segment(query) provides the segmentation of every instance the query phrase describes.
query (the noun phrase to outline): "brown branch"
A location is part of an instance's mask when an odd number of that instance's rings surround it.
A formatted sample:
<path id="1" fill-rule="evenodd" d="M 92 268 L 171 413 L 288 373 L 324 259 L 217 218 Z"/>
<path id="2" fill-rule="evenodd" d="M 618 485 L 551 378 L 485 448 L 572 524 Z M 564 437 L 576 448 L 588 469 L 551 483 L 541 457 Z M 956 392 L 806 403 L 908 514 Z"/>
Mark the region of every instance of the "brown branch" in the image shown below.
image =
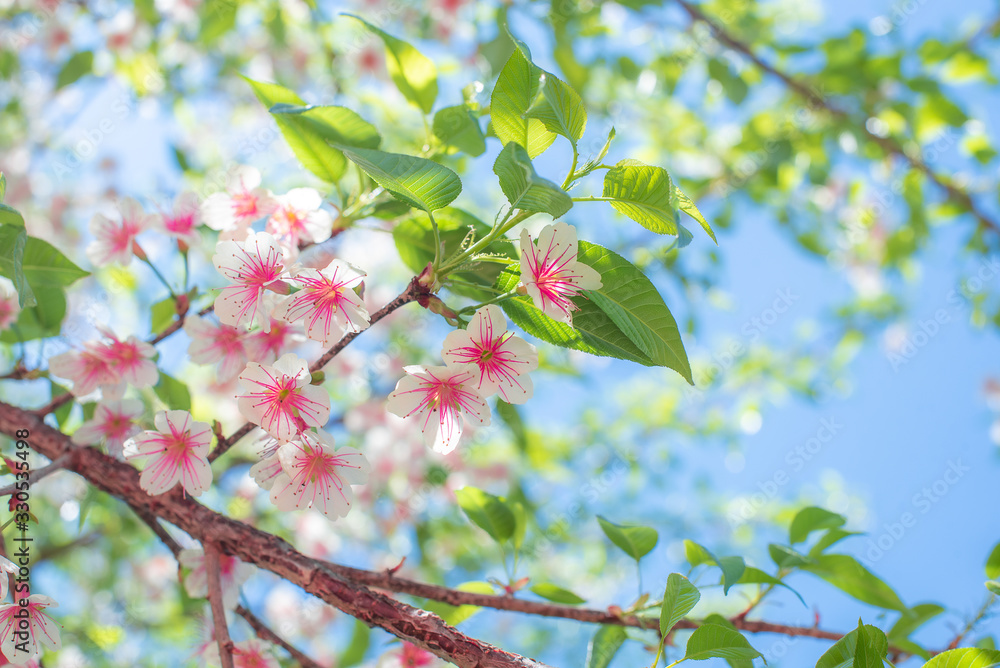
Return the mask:
<path id="1" fill-rule="evenodd" d="M 430 294 L 426 288 L 420 284 L 415 276 L 403 292 L 383 307 L 370 316 L 370 326 L 407 304 L 417 300 L 423 295 Z M 246 422 L 230 436 L 218 440 L 216 448 L 209 454 L 208 461 L 213 462 L 228 451 L 235 444 L 251 432 L 257 425 L 251 422 Z M 319 371 L 357 337 L 362 332 L 348 332 L 309 367 L 311 372 Z"/>
<path id="2" fill-rule="evenodd" d="M 468 636 L 446 624 L 437 616 L 406 604 L 337 575 L 324 563 L 301 554 L 284 540 L 215 512 L 188 497 L 178 487 L 160 496 L 149 497 L 139 486 L 139 474 L 135 469 L 92 448 L 82 448 L 67 468 L 81 475 L 97 488 L 176 526 L 201 542 L 212 542 L 224 553 L 269 571 L 312 594 L 346 614 L 359 619 L 367 625 L 380 628 L 463 668 L 539 668 L 542 664 L 503 650 Z M 31 433 L 27 440 L 32 448 L 53 460 L 73 447 L 65 435 L 43 423 L 39 416 L 0 401 L 0 432 L 12 436 L 18 429 L 28 429 Z"/>
<path id="3" fill-rule="evenodd" d="M 206 541 L 203 545 L 207 584 L 207 593 L 214 621 L 215 637 L 218 647 L 222 668 L 234 668 L 232 653 L 233 644 L 230 638 L 227 625 L 221 584 L 219 551 L 214 543 Z"/>
<path id="4" fill-rule="evenodd" d="M 835 106 L 826 98 L 809 86 L 771 65 L 755 54 L 749 45 L 741 41 L 728 32 L 719 21 L 707 15 L 696 6 L 684 0 L 675 0 L 692 20 L 705 22 L 721 43 L 745 56 L 761 70 L 779 79 L 791 90 L 803 98 L 814 108 L 822 109 L 841 122 L 848 123 L 889 154 L 900 157 L 912 167 L 920 172 L 945 191 L 949 199 L 966 209 L 982 226 L 1000 234 L 1000 224 L 990 218 L 981 210 L 968 193 L 949 182 L 930 168 L 917 151 L 909 152 L 894 138 L 880 136 L 868 130 L 864 123 L 856 123 L 848 112 Z"/>
<path id="5" fill-rule="evenodd" d="M 319 664 L 296 648 L 278 635 L 266 625 L 263 621 L 242 605 L 238 605 L 234 612 L 244 618 L 253 629 L 258 638 L 280 646 L 286 650 L 300 665 L 301 668 L 322 668 Z"/>
<path id="6" fill-rule="evenodd" d="M 19 481 L 0 489 L 0 497 L 9 496 L 20 490 L 18 485 L 26 482 L 30 485 L 49 475 L 65 468 L 71 459 L 73 454 L 72 452 L 68 452 L 49 464 L 40 468 L 31 470 L 28 474 L 26 481 Z"/>

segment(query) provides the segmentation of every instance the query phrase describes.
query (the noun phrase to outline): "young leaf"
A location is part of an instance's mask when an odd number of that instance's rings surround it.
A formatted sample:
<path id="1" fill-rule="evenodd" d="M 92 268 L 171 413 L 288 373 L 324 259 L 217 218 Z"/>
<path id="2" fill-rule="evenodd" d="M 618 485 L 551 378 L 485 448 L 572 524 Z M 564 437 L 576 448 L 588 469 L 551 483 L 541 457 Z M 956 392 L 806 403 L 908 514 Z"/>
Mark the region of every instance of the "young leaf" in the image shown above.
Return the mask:
<path id="1" fill-rule="evenodd" d="M 305 102 L 294 93 L 288 89 L 276 84 L 255 81 L 244 77 L 253 90 L 259 101 L 268 109 L 277 109 L 277 113 L 272 114 L 285 140 L 303 167 L 324 181 L 332 183 L 338 181 L 346 171 L 347 161 L 341 152 L 331 146 L 315 128 L 297 115 L 282 113 L 285 108 L 306 108 Z"/>
<path id="2" fill-rule="evenodd" d="M 185 410 L 189 411 L 191 408 L 191 399 L 189 390 L 185 384 L 166 374 L 161 371 L 159 375 L 159 380 L 153 389 L 156 394 L 167 406 L 169 410 Z"/>
<path id="3" fill-rule="evenodd" d="M 586 127 L 587 117 L 585 106 L 578 93 L 567 84 L 551 73 L 542 71 L 540 91 L 524 115 L 529 119 L 537 119 L 542 122 L 547 130 L 565 137 L 575 146 L 582 136 Z"/>
<path id="4" fill-rule="evenodd" d="M 700 592 L 688 579 L 679 574 L 674 573 L 669 575 L 662 602 L 659 623 L 661 636 L 666 636 L 676 623 L 690 612 L 700 600 Z"/>
<path id="5" fill-rule="evenodd" d="M 673 203 L 674 189 L 668 172 L 663 168 L 647 165 L 635 160 L 622 160 L 605 174 L 603 196 L 610 199 L 610 205 L 620 213 L 634 220 L 650 230 L 659 234 L 678 235 L 678 226 Z"/>
<path id="6" fill-rule="evenodd" d="M 806 556 L 799 553 L 789 547 L 777 544 L 770 544 L 768 549 L 771 557 L 775 564 L 780 568 L 794 568 L 803 566 L 814 562 L 812 556 Z"/>
<path id="7" fill-rule="evenodd" d="M 962 648 L 941 652 L 924 665 L 923 668 L 990 668 L 1000 663 L 1000 651 L 977 648 Z"/>
<path id="8" fill-rule="evenodd" d="M 530 53 L 522 43 L 516 42 L 517 46 L 502 69 L 491 97 L 491 118 L 493 131 L 504 145 L 512 141 L 516 142 L 527 150 L 530 158 L 535 158 L 547 149 L 554 141 L 556 134 L 550 131 L 543 122 L 535 118 L 526 118 L 525 114 L 538 96 L 544 72 L 530 61 Z"/>
<path id="9" fill-rule="evenodd" d="M 824 653 L 816 664 L 816 668 L 853 668 L 857 666 L 865 668 L 882 668 L 882 659 L 887 655 L 888 647 L 888 642 L 884 633 L 876 627 L 871 625 L 863 625 L 859 620 L 859 627 L 847 634 L 839 640 Z"/>
<path id="10" fill-rule="evenodd" d="M 93 52 L 89 51 L 82 51 L 74 54 L 70 57 L 60 70 L 56 79 L 55 90 L 60 89 L 75 82 L 79 79 L 93 70 Z"/>
<path id="11" fill-rule="evenodd" d="M 673 184 L 673 206 L 683 211 L 698 222 L 714 242 L 718 243 L 714 232 L 706 219 L 691 199 L 675 184 Z"/>
<path id="12" fill-rule="evenodd" d="M 805 607 L 806 604 L 801 595 L 795 590 L 779 579 L 759 569 L 753 567 L 747 566 L 736 584 L 769 584 L 784 587 L 793 593 Z"/>
<path id="13" fill-rule="evenodd" d="M 478 120 L 472 114 L 468 105 L 463 104 L 444 108 L 436 112 L 433 120 L 432 129 L 435 136 L 443 143 L 464 152 L 473 157 L 478 156 L 485 152 L 486 146 L 484 136 Z"/>
<path id="14" fill-rule="evenodd" d="M 379 36 L 385 44 L 387 69 L 390 77 L 407 100 L 419 108 L 426 114 L 432 110 L 438 93 L 437 71 L 433 62 L 408 43 L 390 35 L 374 25 L 357 16 L 346 14 L 362 23 L 372 32 Z"/>
<path id="15" fill-rule="evenodd" d="M 846 531 L 838 528 L 833 528 L 826 531 L 821 537 L 810 549 L 808 553 L 809 556 L 815 556 L 821 554 L 827 549 L 842 540 L 854 535 L 859 535 L 859 532 Z"/>
<path id="16" fill-rule="evenodd" d="M 0 203 L 0 225 L 6 225 L 23 228 L 25 227 L 25 223 L 23 217 L 20 212 L 5 204 Z"/>
<path id="17" fill-rule="evenodd" d="M 21 268 L 24 278 L 33 290 L 40 292 L 45 288 L 55 287 L 60 288 L 70 285 L 79 279 L 88 276 L 89 272 L 83 270 L 67 258 L 57 249 L 46 241 L 32 237 L 26 237 L 21 260 Z M 17 243 L 15 238 L 24 232 L 24 228 L 5 226 L 0 228 L 0 248 L 7 247 L 11 243 Z M 13 257 L 0 254 L 0 274 L 12 277 L 15 270 Z"/>
<path id="18" fill-rule="evenodd" d="M 0 274 L 10 279 L 18 294 L 19 307 L 23 308 L 36 305 L 36 299 L 24 271 L 24 254 L 28 239 L 26 229 L 22 226 L 2 225 L 0 229 L 0 248 L 8 249 L 0 257 Z"/>
<path id="19" fill-rule="evenodd" d="M 987 578 L 994 579 L 1000 578 L 1000 543 L 997 543 L 992 550 L 987 560 L 985 568 Z"/>
<path id="20" fill-rule="evenodd" d="M 586 661 L 586 668 L 606 668 L 627 638 L 624 627 L 616 625 L 605 625 L 600 627 L 589 644 Z"/>
<path id="21" fill-rule="evenodd" d="M 570 196 L 555 183 L 539 176 L 533 166 L 527 152 L 521 145 L 513 141 L 506 144 L 493 166 L 493 171 L 499 178 L 501 189 L 514 209 L 546 213 L 555 218 L 562 216 L 574 205 Z"/>
<path id="22" fill-rule="evenodd" d="M 353 148 L 338 144 L 337 148 L 381 186 L 402 201 L 424 211 L 431 212 L 447 206 L 459 195 L 462 189 L 462 183 L 457 174 L 450 169 L 430 160 L 413 156 L 360 148 Z"/>
<path id="23" fill-rule="evenodd" d="M 940 614 L 944 612 L 944 607 L 932 603 L 916 604 L 904 612 L 888 632 L 888 636 L 894 640 L 908 637 L 918 628 Z"/>
<path id="24" fill-rule="evenodd" d="M 176 314 L 176 302 L 174 297 L 168 297 L 152 305 L 151 310 L 151 330 L 154 334 L 158 334 L 171 324 Z"/>
<path id="25" fill-rule="evenodd" d="M 737 556 L 717 557 L 706 548 L 690 540 L 685 540 L 685 555 L 692 567 L 703 564 L 717 565 L 723 574 L 724 594 L 728 594 L 729 589 L 741 579 L 746 567 L 744 559 Z"/>
<path id="26" fill-rule="evenodd" d="M 513 513 L 504 501 L 497 497 L 474 487 L 464 487 L 455 492 L 460 507 L 470 520 L 485 531 L 500 544 L 506 541 L 514 534 L 516 520 Z"/>
<path id="27" fill-rule="evenodd" d="M 53 287 L 45 288 L 44 296 L 35 306 L 26 308 L 21 311 L 16 322 L 16 326 L 0 332 L 0 343 L 13 343 L 59 336 L 67 305 L 64 290 Z"/>
<path id="28" fill-rule="evenodd" d="M 354 629 L 348 647 L 339 658 L 336 664 L 339 668 L 351 668 L 361 663 L 370 644 L 371 628 L 356 618 L 354 625 Z"/>
<path id="29" fill-rule="evenodd" d="M 527 433 L 523 420 L 517 407 L 497 398 L 496 403 L 496 412 L 511 431 L 514 437 L 514 440 L 521 452 L 525 452 L 528 446 Z"/>
<path id="30" fill-rule="evenodd" d="M 557 603 L 571 605 L 579 605 L 587 601 L 574 593 L 550 583 L 538 583 L 529 589 L 538 596 Z"/>
<path id="31" fill-rule="evenodd" d="M 795 516 L 790 526 L 789 533 L 790 544 L 794 545 L 807 539 L 812 532 L 825 529 L 837 528 L 846 523 L 846 518 L 840 515 L 818 507 L 806 507 L 799 511 Z"/>
<path id="32" fill-rule="evenodd" d="M 818 576 L 858 600 L 880 608 L 902 611 L 907 609 L 892 588 L 861 565 L 854 557 L 838 554 L 825 554 L 816 557 L 811 563 L 805 564 L 801 568 Z"/>
<path id="33" fill-rule="evenodd" d="M 736 659 L 753 659 L 763 655 L 751 646 L 744 636 L 737 631 L 722 625 L 712 624 L 704 624 L 694 631 L 688 641 L 685 654 L 685 660 L 705 660 L 711 658 Z"/>
<path id="34" fill-rule="evenodd" d="M 603 287 L 572 300 L 578 308 L 573 315 L 573 326 L 553 321 L 536 308 L 529 297 L 522 297 L 506 300 L 501 306 L 516 324 L 530 334 L 555 345 L 636 362 L 649 366 L 664 366 L 675 370 L 692 384 L 691 370 L 675 320 L 654 286 L 644 274 L 621 256 L 596 244 L 579 241 L 578 260 L 592 267 L 601 274 Z M 515 287 L 519 280 L 518 269 L 508 268 L 499 275 L 496 288 L 505 292 Z"/>
<path id="35" fill-rule="evenodd" d="M 311 133 L 330 144 L 340 144 L 354 147 L 374 149 L 380 145 L 381 137 L 376 127 L 349 108 L 338 106 L 307 106 L 279 103 L 269 108 L 270 114 L 282 117 L 291 122 L 296 123 L 304 130 Z"/>
<path id="36" fill-rule="evenodd" d="M 652 528 L 641 526 L 628 526 L 615 524 L 598 515 L 597 518 L 604 533 L 613 543 L 627 554 L 637 561 L 652 550 L 658 542 L 658 532 Z"/>

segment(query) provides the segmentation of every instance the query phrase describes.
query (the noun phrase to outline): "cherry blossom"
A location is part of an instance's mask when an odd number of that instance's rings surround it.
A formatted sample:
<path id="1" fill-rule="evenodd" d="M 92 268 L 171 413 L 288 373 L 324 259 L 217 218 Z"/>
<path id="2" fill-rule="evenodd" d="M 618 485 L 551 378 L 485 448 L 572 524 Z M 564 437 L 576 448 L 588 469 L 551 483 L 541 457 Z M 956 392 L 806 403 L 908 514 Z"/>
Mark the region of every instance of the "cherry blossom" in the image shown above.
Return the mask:
<path id="1" fill-rule="evenodd" d="M 142 429 L 134 422 L 143 412 L 143 403 L 137 400 L 112 400 L 98 403 L 91 420 L 85 422 L 72 434 L 72 441 L 79 445 L 89 445 L 103 442 L 106 446 L 109 454 L 118 459 L 123 459 L 123 443 Z"/>
<path id="2" fill-rule="evenodd" d="M 265 286 L 279 280 L 285 269 L 281 250 L 273 236 L 264 232 L 258 233 L 250 232 L 244 242 L 224 241 L 218 243 L 213 261 L 218 271 L 235 284 L 225 287 L 215 301 L 215 312 L 223 323 L 236 327 L 258 322 L 265 330 L 269 329 L 270 321 L 263 302 Z"/>
<path id="3" fill-rule="evenodd" d="M 264 364 L 272 364 L 288 349 L 304 340 L 300 327 L 279 319 L 275 319 L 272 314 L 269 327 L 265 329 L 259 329 L 247 335 L 245 341 L 246 348 L 249 359 Z"/>
<path id="4" fill-rule="evenodd" d="M 419 366 L 408 366 L 403 369 L 407 374 L 397 384 L 396 389 L 388 396 L 387 411 L 403 418 L 417 416 L 426 444 L 438 452 L 449 453 L 456 447 L 461 437 L 466 416 L 477 421 L 481 425 L 490 424 L 490 409 L 476 388 L 480 377 L 479 369 L 473 364 L 456 365 L 423 367 Z"/>
<path id="5" fill-rule="evenodd" d="M 239 166 L 234 172 L 229 180 L 227 191 L 222 193 L 214 193 L 207 197 L 201 208 L 202 219 L 206 225 L 213 229 L 222 231 L 221 240 L 242 239 L 252 223 L 271 214 L 275 209 L 276 203 L 270 191 L 260 187 L 261 175 L 257 169 L 247 166 Z"/>
<path id="6" fill-rule="evenodd" d="M 578 243 L 575 228 L 565 223 L 561 222 L 543 227 L 539 235 L 537 245 L 533 243 L 527 230 L 522 230 L 520 239 L 521 259 L 521 281 L 537 308 L 552 319 L 572 325 L 572 311 L 577 308 L 570 299 L 585 290 L 596 290 L 602 287 L 600 274 L 591 267 L 577 261 Z"/>
<path id="7" fill-rule="evenodd" d="M 10 663 L 17 665 L 23 665 L 39 654 L 40 645 L 57 651 L 62 647 L 58 624 L 43 609 L 59 605 L 52 598 L 38 594 L 33 594 L 21 600 L 27 601 L 22 605 L 18 602 L 0 605 L 0 650 Z M 24 617 L 22 610 L 27 610 L 27 618 Z"/>
<path id="8" fill-rule="evenodd" d="M 0 555 L 0 599 L 6 598 L 9 587 L 10 578 L 8 576 L 18 572 L 18 566 L 4 556 Z"/>
<path id="9" fill-rule="evenodd" d="M 270 499 L 279 510 L 287 511 L 311 507 L 318 510 L 331 519 L 342 517 L 348 513 L 355 498 L 350 485 L 366 483 L 370 467 L 368 461 L 361 453 L 349 448 L 336 449 L 333 437 L 323 432 L 303 432 L 299 438 L 283 444 L 276 453 L 283 472 L 273 480 Z"/>
<path id="10" fill-rule="evenodd" d="M 296 271 L 292 280 L 301 286 L 301 290 L 284 298 L 275 308 L 274 315 L 289 322 L 303 321 L 307 337 L 327 346 L 341 338 L 345 331 L 358 332 L 368 328 L 370 317 L 361 299 L 353 289 L 366 277 L 364 273 L 340 260 L 334 260 L 324 269 L 303 268 Z"/>
<path id="11" fill-rule="evenodd" d="M 329 212 L 322 209 L 322 197 L 314 188 L 296 188 L 274 199 L 276 206 L 267 223 L 264 230 L 273 235 L 286 249 L 286 258 L 293 259 L 297 256 L 299 241 L 318 243 L 329 239 L 332 232 L 333 220 Z"/>
<path id="12" fill-rule="evenodd" d="M 218 379 L 222 384 L 234 380 L 249 360 L 247 348 L 247 335 L 245 331 L 225 324 L 217 323 L 198 316 L 188 316 L 185 320 L 183 327 L 191 340 L 188 351 L 191 361 L 200 364 L 218 364 Z"/>
<path id="13" fill-rule="evenodd" d="M 16 322 L 20 313 L 20 308 L 17 291 L 14 285 L 8 278 L 0 277 L 0 331 L 7 329 Z"/>
<path id="14" fill-rule="evenodd" d="M 226 608 L 231 609 L 237 606 L 240 587 L 256 570 L 254 566 L 246 563 L 235 557 L 219 553 L 219 571 L 223 602 Z M 182 550 L 178 555 L 178 562 L 190 571 L 184 578 L 184 585 L 187 592 L 193 598 L 207 598 L 207 577 L 204 551 L 199 548 Z"/>
<path id="15" fill-rule="evenodd" d="M 180 193 L 174 201 L 172 211 L 159 214 L 156 219 L 155 224 L 156 228 L 168 235 L 174 237 L 188 247 L 196 245 L 199 241 L 199 237 L 197 229 L 201 222 L 200 202 L 197 194 L 190 191 Z"/>
<path id="16" fill-rule="evenodd" d="M 272 651 L 273 645 L 259 639 L 255 638 L 245 641 L 234 643 L 232 653 L 233 664 L 234 668 L 281 668 L 280 664 L 273 655 Z M 218 646 L 217 642 L 212 642 L 206 649 L 203 655 L 207 663 L 212 666 L 221 665 L 218 653 Z"/>
<path id="17" fill-rule="evenodd" d="M 116 222 L 99 213 L 95 214 L 90 222 L 89 229 L 96 239 L 86 248 L 86 254 L 93 264 L 100 266 L 115 262 L 126 265 L 131 262 L 135 237 L 156 222 L 154 216 L 145 213 L 141 205 L 134 198 L 126 198 L 117 203 L 122 221 Z"/>
<path id="18" fill-rule="evenodd" d="M 154 420 L 156 431 L 144 431 L 125 444 L 126 458 L 148 458 L 140 478 L 140 487 L 151 495 L 163 494 L 180 482 L 187 493 L 197 496 L 209 488 L 212 480 L 212 473 L 207 457 L 212 434 L 208 423 L 194 421 L 190 413 L 182 410 L 171 410 L 158 412 Z"/>
<path id="19" fill-rule="evenodd" d="M 51 375 L 70 380 L 73 385 L 71 392 L 77 397 L 87 396 L 95 391 L 99 386 L 110 389 L 112 394 L 116 393 L 115 388 L 121 383 L 111 368 L 105 353 L 105 348 L 96 342 L 89 342 L 84 345 L 84 350 L 75 350 L 57 355 L 49 359 L 49 371 Z"/>
<path id="20" fill-rule="evenodd" d="M 479 368 L 478 391 L 484 398 L 498 393 L 505 402 L 513 404 L 524 404 L 533 394 L 533 385 L 528 373 L 538 368 L 538 355 L 535 347 L 507 330 L 506 320 L 500 307 L 492 304 L 479 309 L 465 330 L 454 330 L 444 340 L 442 356 L 446 363 L 453 364 L 473 363 Z"/>
<path id="21" fill-rule="evenodd" d="M 428 668 L 432 666 L 445 665 L 442 661 L 428 651 L 404 641 L 401 646 L 382 655 L 376 663 L 376 668 Z"/>
<path id="22" fill-rule="evenodd" d="M 328 393 L 323 388 L 311 385 L 311 375 L 307 362 L 291 352 L 280 357 L 273 366 L 250 362 L 238 378 L 249 393 L 238 397 L 238 405 L 241 412 L 247 419 L 258 425 L 275 438 L 282 441 L 288 440 L 307 427 L 322 427 L 329 418 L 330 400 Z"/>
<path id="23" fill-rule="evenodd" d="M 281 464 L 277 456 L 277 451 L 283 443 L 269 436 L 264 441 L 259 456 L 259 461 L 251 467 L 249 474 L 259 487 L 266 490 L 272 489 L 275 480 L 282 472 Z"/>
<path id="24" fill-rule="evenodd" d="M 103 345 L 103 356 L 107 362 L 111 373 L 117 377 L 120 383 L 127 383 L 138 389 L 151 387 L 157 383 L 159 378 L 159 373 L 155 362 L 151 359 L 156 353 L 154 346 L 134 336 L 130 336 L 124 341 L 120 340 L 111 330 L 101 327 L 100 331 L 112 341 Z"/>

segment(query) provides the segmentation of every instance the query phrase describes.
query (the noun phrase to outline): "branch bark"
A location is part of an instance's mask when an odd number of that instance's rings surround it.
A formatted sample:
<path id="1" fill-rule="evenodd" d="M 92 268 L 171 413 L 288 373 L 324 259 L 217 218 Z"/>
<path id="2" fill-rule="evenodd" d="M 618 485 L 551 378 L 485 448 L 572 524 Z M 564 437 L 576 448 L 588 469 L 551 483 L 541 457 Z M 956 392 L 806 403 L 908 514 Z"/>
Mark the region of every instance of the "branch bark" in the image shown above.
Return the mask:
<path id="1" fill-rule="evenodd" d="M 221 583 L 219 549 L 211 542 L 203 542 L 205 571 L 206 569 L 207 593 L 213 618 L 216 642 L 218 646 L 220 659 L 223 668 L 234 668 L 232 653 L 232 643 L 230 639 L 225 613 Z"/>
<path id="2" fill-rule="evenodd" d="M 249 610 L 241 605 L 235 609 L 236 614 L 244 618 L 254 631 L 258 638 L 282 647 L 300 664 L 301 668 L 323 668 L 320 665 L 279 636 L 272 630 L 260 619 Z"/>

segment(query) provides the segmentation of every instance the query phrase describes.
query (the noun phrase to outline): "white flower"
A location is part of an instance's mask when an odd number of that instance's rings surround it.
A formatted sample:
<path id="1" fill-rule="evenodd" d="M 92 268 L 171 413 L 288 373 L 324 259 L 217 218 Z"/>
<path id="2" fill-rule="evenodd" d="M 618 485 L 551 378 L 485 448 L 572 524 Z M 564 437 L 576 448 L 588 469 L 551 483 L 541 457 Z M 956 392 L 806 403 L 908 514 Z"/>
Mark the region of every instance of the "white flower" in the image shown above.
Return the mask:
<path id="1" fill-rule="evenodd" d="M 264 306 L 265 286 L 280 279 L 285 268 L 281 249 L 272 235 L 263 232 L 257 233 L 250 232 L 244 242 L 224 241 L 218 243 L 213 262 L 218 271 L 234 284 L 222 290 L 215 302 L 215 311 L 221 322 L 235 327 L 250 326 L 256 321 L 266 330 L 270 324 L 269 314 Z"/>
<path id="2" fill-rule="evenodd" d="M 290 352 L 277 360 L 272 367 L 250 362 L 238 378 L 249 392 L 238 397 L 238 405 L 241 412 L 248 420 L 258 425 L 275 438 L 282 441 L 288 440 L 308 427 L 321 427 L 328 421 L 330 410 L 330 397 L 325 389 L 311 385 L 311 374 L 306 361 Z"/>
<path id="3" fill-rule="evenodd" d="M 364 273 L 340 260 L 335 260 L 322 270 L 307 268 L 297 270 L 292 280 L 303 288 L 285 298 L 275 307 L 274 316 L 290 323 L 303 321 L 307 337 L 328 346 L 341 338 L 346 331 L 358 332 L 368 328 L 371 318 L 361 299 L 353 289 L 366 277 Z"/>
<path id="4" fill-rule="evenodd" d="M 140 487 L 151 495 L 163 494 L 180 482 L 187 493 L 197 497 L 209 488 L 212 480 L 212 473 L 207 457 L 212 436 L 208 423 L 194 421 L 190 413 L 182 410 L 171 410 L 158 412 L 154 420 L 157 431 L 144 431 L 125 445 L 126 458 L 148 458 L 140 477 Z"/>
<path id="5" fill-rule="evenodd" d="M 92 419 L 82 424 L 73 434 L 71 440 L 78 445 L 89 445 L 104 442 L 109 454 L 117 459 L 123 459 L 123 443 L 142 429 L 134 422 L 143 412 L 143 403 L 137 400 L 110 400 L 97 403 Z"/>
<path id="6" fill-rule="evenodd" d="M 27 597 L 23 606 L 18 603 L 0 604 L 0 651 L 14 665 L 24 665 L 39 654 L 41 645 L 53 650 L 59 650 L 61 646 L 60 632 L 57 623 L 43 611 L 48 607 L 55 607 L 59 604 L 48 596 L 34 594 Z M 27 610 L 27 617 L 23 617 L 23 610 Z"/>
<path id="7" fill-rule="evenodd" d="M 86 254 L 93 264 L 100 266 L 116 262 L 126 266 L 131 262 L 135 237 L 155 223 L 155 217 L 145 213 L 142 207 L 135 199 L 125 198 L 118 203 L 118 208 L 121 215 L 121 222 L 113 221 L 102 214 L 95 214 L 90 223 L 89 228 L 95 239 L 86 249 Z"/>
<path id="8" fill-rule="evenodd" d="M 355 498 L 350 485 L 366 483 L 370 467 L 368 461 L 361 453 L 349 448 L 336 449 L 333 437 L 323 432 L 303 432 L 298 439 L 283 444 L 276 453 L 283 471 L 273 481 L 270 499 L 280 510 L 287 511 L 313 507 L 331 519 L 345 516 L 349 511 Z"/>
<path id="9" fill-rule="evenodd" d="M 235 608 L 238 601 L 240 587 L 255 571 L 255 567 L 242 561 L 236 557 L 219 553 L 219 572 L 223 603 L 227 609 Z M 182 550 L 178 555 L 178 562 L 190 571 L 184 578 L 185 589 L 190 596 L 196 598 L 207 598 L 207 576 L 204 551 L 200 548 Z"/>
<path id="10" fill-rule="evenodd" d="M 599 290 L 602 286 L 600 274 L 591 267 L 577 260 L 578 244 L 575 228 L 565 223 L 561 222 L 543 227 L 539 235 L 537 245 L 533 243 L 527 230 L 522 230 L 520 239 L 521 259 L 521 281 L 537 308 L 550 318 L 572 325 L 572 311 L 578 307 L 570 300 L 584 290 Z"/>
<path id="11" fill-rule="evenodd" d="M 16 322 L 21 311 L 19 303 L 17 291 L 13 283 L 7 277 L 0 277 L 0 331 L 7 329 Z"/>
<path id="12" fill-rule="evenodd" d="M 329 239 L 332 232 L 333 220 L 330 214 L 322 208 L 322 196 L 313 188 L 297 188 L 275 198 L 275 208 L 266 225 L 265 230 L 273 235 L 286 248 L 286 258 L 291 260 L 297 257 L 299 241 L 318 243 Z"/>
<path id="13" fill-rule="evenodd" d="M 201 212 L 204 223 L 212 229 L 223 231 L 222 239 L 241 239 L 251 224 L 273 212 L 276 204 L 270 191 L 260 187 L 261 175 L 257 169 L 247 166 L 240 166 L 231 174 L 226 193 L 214 193 L 208 197 L 202 205 Z"/>

